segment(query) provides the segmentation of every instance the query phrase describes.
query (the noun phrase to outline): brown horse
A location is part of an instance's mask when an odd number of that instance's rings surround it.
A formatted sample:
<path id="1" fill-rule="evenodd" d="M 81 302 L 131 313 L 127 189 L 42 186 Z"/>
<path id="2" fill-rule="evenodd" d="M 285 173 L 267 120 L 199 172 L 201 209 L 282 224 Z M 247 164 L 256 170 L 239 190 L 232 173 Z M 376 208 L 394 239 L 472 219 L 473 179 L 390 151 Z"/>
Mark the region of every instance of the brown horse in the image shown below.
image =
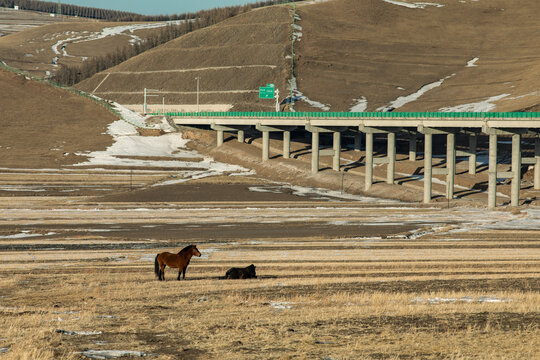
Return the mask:
<path id="1" fill-rule="evenodd" d="M 159 280 L 165 280 L 164 271 L 166 266 L 179 269 L 178 277 L 177 280 L 180 280 L 180 274 L 183 273 L 183 279 L 185 279 L 185 273 L 188 265 L 192 256 L 200 257 L 201 254 L 195 245 L 189 245 L 183 249 L 177 254 L 167 252 L 163 252 L 158 254 L 155 259 L 155 273 Z"/>

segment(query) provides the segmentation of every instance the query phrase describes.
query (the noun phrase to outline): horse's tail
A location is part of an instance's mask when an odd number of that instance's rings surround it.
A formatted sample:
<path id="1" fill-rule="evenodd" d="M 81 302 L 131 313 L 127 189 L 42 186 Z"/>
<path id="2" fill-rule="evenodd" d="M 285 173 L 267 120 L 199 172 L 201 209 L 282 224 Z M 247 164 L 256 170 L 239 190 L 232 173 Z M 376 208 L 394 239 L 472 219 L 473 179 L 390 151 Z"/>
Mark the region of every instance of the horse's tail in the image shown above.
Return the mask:
<path id="1" fill-rule="evenodd" d="M 158 260 L 159 255 L 160 254 L 156 255 L 155 260 L 155 266 L 154 268 L 155 274 L 159 279 L 160 275 L 160 268 Z"/>

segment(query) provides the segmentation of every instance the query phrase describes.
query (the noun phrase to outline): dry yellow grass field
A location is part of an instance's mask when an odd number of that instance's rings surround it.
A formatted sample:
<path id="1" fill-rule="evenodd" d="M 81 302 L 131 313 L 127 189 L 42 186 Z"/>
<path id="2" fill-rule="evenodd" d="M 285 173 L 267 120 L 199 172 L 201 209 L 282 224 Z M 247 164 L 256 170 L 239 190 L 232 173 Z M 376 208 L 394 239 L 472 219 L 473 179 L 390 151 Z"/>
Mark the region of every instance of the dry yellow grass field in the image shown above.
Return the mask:
<path id="1" fill-rule="evenodd" d="M 149 359 L 487 359 L 536 359 L 539 347 L 540 233 L 537 208 L 524 209 L 520 212 L 499 211 L 487 213 L 479 209 L 424 207 L 399 203 L 311 199 L 292 196 L 289 201 L 259 202 L 243 198 L 235 202 L 107 202 L 106 198 L 68 197 L 3 197 L 0 232 L 0 347 L 4 349 L 3 359 L 71 359 L 131 357 L 145 356 Z M 155 254 L 164 251 L 177 251 L 191 243 L 196 243 L 203 257 L 192 258 L 184 281 L 176 281 L 177 269 L 166 268 L 166 281 L 157 281 L 153 271 Z M 258 279 L 246 280 L 220 280 L 229 267 L 256 264 Z M 239 186 L 266 185 L 261 179 L 237 178 L 232 182 Z M 216 182 L 196 182 L 210 193 Z"/>

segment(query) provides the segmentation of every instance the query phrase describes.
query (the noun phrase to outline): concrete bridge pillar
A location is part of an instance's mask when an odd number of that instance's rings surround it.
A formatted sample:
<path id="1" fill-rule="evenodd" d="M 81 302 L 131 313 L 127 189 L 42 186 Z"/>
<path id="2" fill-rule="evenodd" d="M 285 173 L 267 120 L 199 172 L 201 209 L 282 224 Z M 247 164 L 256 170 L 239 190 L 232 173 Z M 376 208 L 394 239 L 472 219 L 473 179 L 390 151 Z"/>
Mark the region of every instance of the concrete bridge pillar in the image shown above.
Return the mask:
<path id="1" fill-rule="evenodd" d="M 430 203 L 432 196 L 432 142 L 433 134 L 425 134 L 424 137 L 424 192 L 423 203 Z"/>
<path id="2" fill-rule="evenodd" d="M 488 209 L 493 210 L 496 206 L 496 192 L 497 170 L 497 134 L 489 134 L 489 159 L 488 182 Z"/>
<path id="3" fill-rule="evenodd" d="M 341 140 L 341 133 L 337 131 L 333 133 L 333 153 L 334 151 L 333 158 L 333 170 L 338 171 L 340 171 L 340 160 Z"/>
<path id="4" fill-rule="evenodd" d="M 222 130 L 217 130 L 217 146 L 219 147 L 223 145 L 224 141 L 224 131 Z"/>
<path id="5" fill-rule="evenodd" d="M 238 142 L 239 142 L 243 143 L 245 140 L 245 134 L 244 130 L 239 130 L 237 134 L 237 136 Z"/>
<path id="6" fill-rule="evenodd" d="M 369 132 L 366 135 L 366 150 L 365 173 L 365 189 L 366 191 L 370 189 L 373 183 L 373 133 Z"/>
<path id="7" fill-rule="evenodd" d="M 447 133 L 447 154 L 446 158 L 447 164 L 446 163 L 447 171 L 447 187 L 446 191 L 447 195 L 447 199 L 453 199 L 454 195 L 454 189 L 455 167 L 456 162 L 455 139 L 455 133 Z"/>
<path id="8" fill-rule="evenodd" d="M 410 133 L 409 144 L 409 159 L 410 161 L 414 161 L 416 160 L 417 144 L 417 137 L 416 133 L 412 133 L 411 135 Z"/>
<path id="9" fill-rule="evenodd" d="M 395 137 L 396 137 L 394 132 L 389 132 L 387 135 L 387 155 L 388 159 L 387 170 L 387 184 L 394 184 L 395 174 L 395 166 L 396 154 Z"/>
<path id="10" fill-rule="evenodd" d="M 269 158 L 270 139 L 269 138 L 270 132 L 268 131 L 262 131 L 262 160 L 263 162 L 268 160 Z"/>
<path id="11" fill-rule="evenodd" d="M 362 143 L 362 134 L 361 132 L 357 132 L 355 135 L 354 140 L 354 150 L 357 151 L 361 151 Z"/>
<path id="12" fill-rule="evenodd" d="M 263 139 L 262 148 L 262 161 L 267 161 L 270 156 L 270 132 L 283 132 L 283 136 L 284 142 L 283 147 L 284 151 L 283 158 L 290 158 L 290 131 L 294 130 L 297 126 L 269 126 L 257 124 L 256 129 L 262 133 L 262 141 Z"/>
<path id="13" fill-rule="evenodd" d="M 534 176 L 534 189 L 536 190 L 540 190 L 540 135 L 537 135 L 535 139 L 535 155 Z"/>
<path id="14" fill-rule="evenodd" d="M 469 174 L 474 175 L 476 174 L 476 165 L 477 157 L 476 153 L 477 149 L 477 135 L 475 134 L 470 134 L 469 137 Z"/>
<path id="15" fill-rule="evenodd" d="M 521 134 L 512 134 L 512 172 L 513 174 L 511 186 L 511 206 L 519 206 L 519 197 L 521 178 L 521 167 L 522 163 L 521 156 Z"/>
<path id="16" fill-rule="evenodd" d="M 311 151 L 312 155 L 312 167 L 311 165 L 312 170 L 312 174 L 314 174 L 318 173 L 319 167 L 319 132 L 312 132 L 312 147 Z"/>
<path id="17" fill-rule="evenodd" d="M 283 157 L 287 159 L 291 158 L 290 157 L 290 138 L 291 132 L 289 131 L 284 131 L 283 134 Z"/>

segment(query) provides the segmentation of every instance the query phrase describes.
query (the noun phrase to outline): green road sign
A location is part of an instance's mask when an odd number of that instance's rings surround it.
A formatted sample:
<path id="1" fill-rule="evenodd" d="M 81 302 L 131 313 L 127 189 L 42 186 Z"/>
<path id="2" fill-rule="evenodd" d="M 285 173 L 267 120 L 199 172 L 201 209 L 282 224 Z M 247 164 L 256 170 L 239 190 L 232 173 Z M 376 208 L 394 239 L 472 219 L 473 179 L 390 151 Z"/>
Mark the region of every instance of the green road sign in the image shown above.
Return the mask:
<path id="1" fill-rule="evenodd" d="M 267 86 L 263 87 L 259 87 L 259 98 L 262 99 L 273 99 L 274 97 L 274 93 L 275 85 L 273 84 L 267 84 Z"/>

